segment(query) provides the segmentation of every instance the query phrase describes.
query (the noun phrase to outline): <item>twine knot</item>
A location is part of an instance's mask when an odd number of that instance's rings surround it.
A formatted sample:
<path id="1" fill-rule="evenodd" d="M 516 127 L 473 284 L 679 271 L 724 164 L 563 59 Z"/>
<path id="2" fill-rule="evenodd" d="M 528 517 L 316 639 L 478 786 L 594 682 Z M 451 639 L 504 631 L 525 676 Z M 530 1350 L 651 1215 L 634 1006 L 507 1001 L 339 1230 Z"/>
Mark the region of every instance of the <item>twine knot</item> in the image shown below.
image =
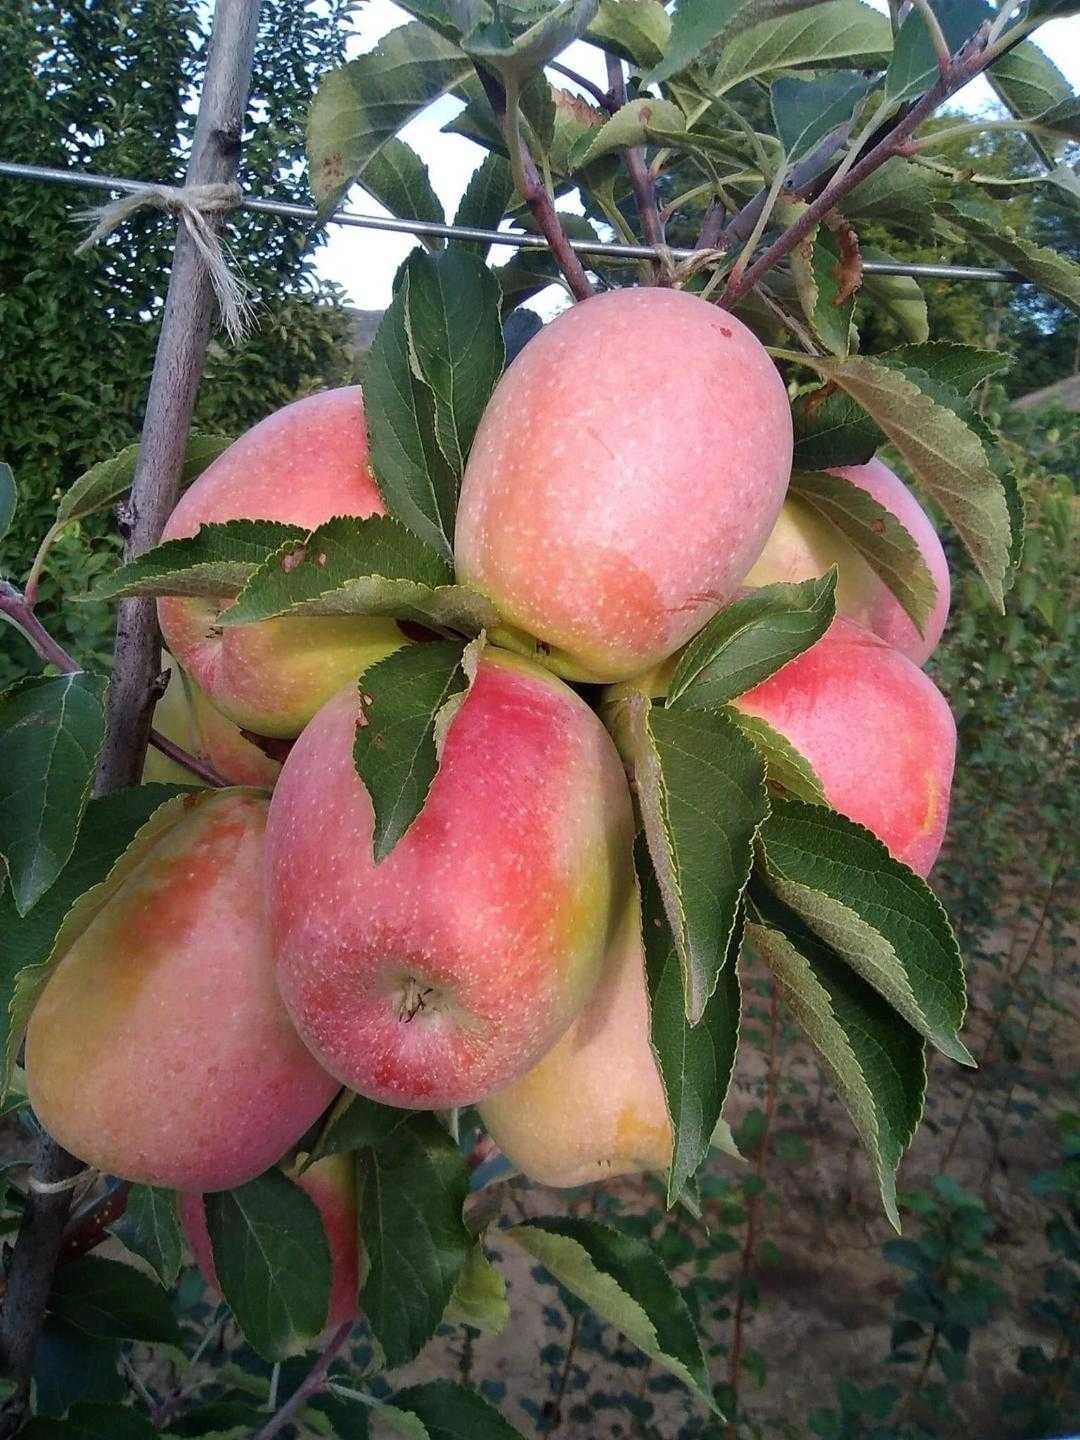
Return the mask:
<path id="1" fill-rule="evenodd" d="M 226 332 L 234 344 L 243 340 L 251 324 L 255 292 L 240 273 L 235 257 L 207 218 L 233 209 L 240 203 L 242 192 L 236 183 L 209 183 L 191 186 L 148 185 L 105 204 L 77 212 L 74 219 L 92 224 L 90 232 L 75 251 L 81 254 L 116 230 L 127 218 L 138 210 L 149 206 L 177 216 L 189 234 L 206 268 Z"/>

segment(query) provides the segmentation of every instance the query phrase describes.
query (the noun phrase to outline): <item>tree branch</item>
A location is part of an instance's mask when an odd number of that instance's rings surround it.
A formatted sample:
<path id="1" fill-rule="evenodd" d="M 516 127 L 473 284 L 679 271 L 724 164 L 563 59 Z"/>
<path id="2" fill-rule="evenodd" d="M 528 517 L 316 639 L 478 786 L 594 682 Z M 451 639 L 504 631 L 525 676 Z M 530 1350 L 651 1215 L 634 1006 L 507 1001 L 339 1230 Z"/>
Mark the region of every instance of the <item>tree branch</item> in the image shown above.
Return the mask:
<path id="1" fill-rule="evenodd" d="M 653 247 L 662 247 L 665 243 L 665 233 L 657 201 L 655 186 L 647 168 L 642 147 L 634 146 L 625 149 L 623 153 L 645 242 Z M 615 110 L 626 103 L 626 84 L 622 61 L 609 53 L 606 57 L 609 91 Z M 656 264 L 654 268 L 657 283 L 663 285 L 670 283 L 661 265 Z"/>
<path id="2" fill-rule="evenodd" d="M 270 1440 L 290 1424 L 311 1398 L 325 1388 L 330 1367 L 347 1342 L 353 1327 L 353 1322 L 349 1321 L 342 1325 L 333 1335 L 305 1378 L 290 1397 L 261 1429 L 253 1436 L 253 1440 Z"/>
<path id="3" fill-rule="evenodd" d="M 720 304 L 729 309 L 811 232 L 820 221 L 842 198 L 891 158 L 903 152 L 904 144 L 917 128 L 947 99 L 997 58 L 997 52 L 987 45 L 981 30 L 950 62 L 948 69 L 912 107 L 895 127 L 844 173 L 831 180 L 796 221 L 775 240 L 743 274 L 730 280 Z"/>
<path id="4" fill-rule="evenodd" d="M 477 66 L 477 73 L 507 142 L 516 186 L 527 205 L 539 229 L 548 241 L 554 258 L 576 301 L 589 299 L 594 293 L 580 259 L 571 246 L 559 220 L 553 201 L 521 136 L 502 84 L 497 78 L 481 66 Z"/>
<path id="5" fill-rule="evenodd" d="M 179 228 L 130 501 L 133 523 L 124 558 L 131 559 L 154 546 L 177 499 L 183 456 L 209 335 L 212 295 L 208 274 L 185 226 Z M 35 1347 L 59 1255 L 70 1203 L 69 1191 L 41 1192 L 32 1187 L 13 1252 L 0 1327 L 0 1361 L 17 1388 L 0 1421 L 0 1440 L 15 1433 L 27 1408 Z M 201 99 L 186 180 L 188 185 L 233 181 L 237 173 L 259 15 L 259 0 L 217 0 Z M 118 618 L 114 665 L 108 694 L 106 740 L 94 788 L 100 795 L 138 782 L 148 736 L 160 650 L 153 600 L 122 601 Z M 33 1175 L 47 1185 L 76 1173 L 81 1164 L 45 1134 Z M 207 215 L 207 224 L 221 223 Z"/>

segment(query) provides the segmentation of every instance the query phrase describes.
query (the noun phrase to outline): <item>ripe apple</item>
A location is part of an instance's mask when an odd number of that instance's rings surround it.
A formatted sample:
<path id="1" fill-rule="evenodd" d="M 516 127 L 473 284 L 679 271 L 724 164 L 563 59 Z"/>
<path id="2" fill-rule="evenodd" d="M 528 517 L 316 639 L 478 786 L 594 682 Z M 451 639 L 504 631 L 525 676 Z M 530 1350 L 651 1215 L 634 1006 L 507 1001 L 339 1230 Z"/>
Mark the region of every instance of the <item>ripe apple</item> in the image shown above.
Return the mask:
<path id="1" fill-rule="evenodd" d="M 31 1014 L 26 1041 L 27 1088 L 35 1112 L 49 1133 L 88 1164 L 130 1180 L 176 1189 L 218 1190 L 244 1183 L 280 1159 L 320 1114 L 339 1088 L 311 1056 L 294 1032 L 276 988 L 260 883 L 267 800 L 244 791 L 221 791 L 208 798 L 189 796 L 188 814 L 159 835 L 64 953 Z"/>
<path id="2" fill-rule="evenodd" d="M 155 729 L 196 757 L 206 761 L 230 784 L 272 788 L 280 771 L 280 762 L 245 736 L 243 731 L 214 707 L 196 684 L 171 657 L 164 655 L 163 660 L 171 672 L 167 688 L 155 707 L 153 721 Z M 188 784 L 200 783 L 195 775 L 151 746 L 147 750 L 142 780 Z M 283 748 L 284 742 L 272 742 L 275 747 Z"/>
<path id="3" fill-rule="evenodd" d="M 285 1168 L 285 1173 L 313 1200 L 320 1214 L 330 1250 L 332 1273 L 327 1322 L 321 1338 L 325 1339 L 346 1322 L 358 1317 L 359 1249 L 357 1214 L 358 1198 L 354 1155 L 328 1155 L 301 1172 L 296 1162 Z M 204 1194 L 187 1192 L 177 1195 L 177 1207 L 183 1230 L 204 1278 L 213 1290 L 220 1291 L 207 1224 Z"/>
<path id="4" fill-rule="evenodd" d="M 948 616 L 950 603 L 950 577 L 944 550 L 931 520 L 903 481 L 877 457 L 863 465 L 839 468 L 830 471 L 866 491 L 896 517 L 914 539 L 935 583 L 937 597 L 922 635 L 887 586 L 840 531 L 796 494 L 788 497 L 762 553 L 745 578 L 747 587 L 799 581 L 821 575 L 834 564 L 838 566 L 837 613 L 866 627 L 921 666 L 937 647 Z"/>
<path id="5" fill-rule="evenodd" d="M 638 675 L 678 649 L 730 598 L 759 554 L 774 525 L 789 482 L 793 426 L 783 381 L 762 345 L 740 321 L 693 295 L 669 289 L 639 287 L 600 295 L 566 311 L 530 341 L 500 380 L 481 421 L 463 478 L 455 541 L 458 578 L 489 596 L 508 624 L 502 636 L 516 649 L 522 632 L 541 641 L 548 666 L 570 679 L 609 682 Z"/>
<path id="6" fill-rule="evenodd" d="M 786 738 L 812 764 L 831 806 L 874 832 L 894 856 L 925 877 L 937 859 L 946 827 L 956 744 L 956 727 L 947 701 L 931 680 L 908 658 L 862 627 L 838 617 L 816 644 L 733 702 L 740 711 L 760 717 Z"/>
<path id="7" fill-rule="evenodd" d="M 392 620 L 368 617 L 284 617 L 236 627 L 217 626 L 220 603 L 203 597 L 164 597 L 158 601 L 158 617 L 167 646 L 216 707 L 239 727 L 261 735 L 287 739 L 295 737 L 319 707 L 344 684 L 403 644 L 404 636 Z M 165 527 L 163 540 L 193 536 L 203 524 L 242 518 L 276 520 L 312 528 L 339 514 L 361 517 L 386 513 L 369 466 L 360 386 L 319 392 L 289 405 L 262 420 L 219 456 L 184 493 Z"/>
<path id="8" fill-rule="evenodd" d="M 480 1117 L 493 1140 L 522 1173 L 536 1182 L 555 1187 L 570 1187 L 629 1173 L 666 1170 L 671 1159 L 672 1131 L 663 1088 L 652 1049 L 641 932 L 640 901 L 633 895 L 594 993 L 566 1032 L 532 1069 L 479 1104 Z"/>
<path id="9" fill-rule="evenodd" d="M 489 649 L 446 734 L 440 768 L 422 812 L 389 855 L 377 865 L 372 860 L 373 811 L 353 764 L 353 739 L 362 714 L 354 686 L 326 704 L 293 746 L 274 793 L 267 833 L 266 870 L 270 917 L 280 988 L 298 1030 L 321 1063 L 344 1084 L 377 1101 L 406 1107 L 439 1108 L 472 1103 L 527 1070 L 564 1032 L 595 986 L 611 935 L 632 886 L 632 813 L 626 780 L 612 741 L 589 706 L 550 672 L 518 657 Z"/>

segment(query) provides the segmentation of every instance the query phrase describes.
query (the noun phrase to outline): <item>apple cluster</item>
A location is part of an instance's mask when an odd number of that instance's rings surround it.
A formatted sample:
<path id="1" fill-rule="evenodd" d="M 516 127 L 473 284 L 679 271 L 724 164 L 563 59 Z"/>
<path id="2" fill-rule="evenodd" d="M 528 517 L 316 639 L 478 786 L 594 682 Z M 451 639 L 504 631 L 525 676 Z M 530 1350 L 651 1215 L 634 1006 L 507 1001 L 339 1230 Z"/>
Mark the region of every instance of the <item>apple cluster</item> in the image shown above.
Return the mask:
<path id="1" fill-rule="evenodd" d="M 352 1169 L 333 1156 L 300 1170 L 295 1149 L 342 1086 L 388 1106 L 441 1110 L 474 1104 L 493 1139 L 524 1174 L 556 1187 L 669 1164 L 672 1130 L 649 1033 L 630 785 L 593 688 L 628 684 L 661 696 L 679 650 L 745 588 L 815 577 L 837 566 L 837 617 L 821 640 L 733 703 L 783 736 L 811 765 L 831 806 L 873 831 L 895 857 L 925 876 L 942 845 L 956 734 L 947 703 L 921 668 L 940 636 L 949 607 L 949 575 L 935 530 L 910 491 L 880 460 L 839 472 L 890 512 L 916 542 L 936 587 L 936 605 L 922 632 L 853 544 L 789 490 L 794 445 L 784 382 L 763 346 L 736 318 L 688 294 L 655 288 L 614 291 L 576 306 L 539 332 L 504 374 L 485 411 L 463 475 L 454 549 L 458 579 L 489 599 L 501 618 L 439 737 L 439 768 L 423 809 L 385 859 L 373 858 L 373 806 L 352 757 L 368 667 L 425 636 L 390 619 L 348 615 L 284 617 L 223 628 L 213 600 L 177 595 L 158 601 L 173 676 L 154 723 L 238 788 L 187 796 L 174 823 L 149 836 L 53 972 L 30 1018 L 25 1052 L 31 1101 L 44 1126 L 75 1154 L 110 1174 L 182 1192 L 181 1213 L 197 1258 L 213 1274 L 201 1194 L 239 1185 L 279 1163 L 319 1205 L 336 1260 L 332 1321 L 353 1313 L 357 1262 Z M 385 513 L 368 459 L 361 391 L 356 386 L 312 395 L 271 415 L 234 443 L 184 493 L 164 538 L 192 536 L 206 523 L 243 518 L 285 521 L 312 529 L 333 516 Z M 144 778 L 190 781 L 191 775 L 152 755 Z"/>

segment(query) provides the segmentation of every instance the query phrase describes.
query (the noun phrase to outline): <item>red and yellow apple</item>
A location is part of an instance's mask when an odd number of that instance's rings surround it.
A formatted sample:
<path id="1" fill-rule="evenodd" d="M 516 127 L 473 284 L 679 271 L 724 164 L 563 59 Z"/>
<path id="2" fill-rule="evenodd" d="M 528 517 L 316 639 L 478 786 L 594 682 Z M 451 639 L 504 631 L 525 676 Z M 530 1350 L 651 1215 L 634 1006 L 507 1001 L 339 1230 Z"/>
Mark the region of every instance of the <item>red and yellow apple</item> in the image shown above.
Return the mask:
<path id="1" fill-rule="evenodd" d="M 632 815 L 626 779 L 612 741 L 587 703 L 549 672 L 518 657 L 488 649 L 446 735 L 439 769 L 421 813 L 388 856 L 376 865 L 372 859 L 373 807 L 353 763 L 353 739 L 361 716 L 358 692 L 351 686 L 322 709 L 292 748 L 274 793 L 267 830 L 266 885 L 279 985 L 296 1026 L 318 1061 L 344 1084 L 377 1101 L 406 1107 L 437 1108 L 473 1103 L 527 1070 L 563 1034 L 592 991 L 632 883 Z"/>
<path id="2" fill-rule="evenodd" d="M 568 679 L 609 682 L 635 676 L 677 650 L 734 594 L 773 530 L 789 482 L 793 427 L 784 383 L 761 343 L 740 321 L 693 295 L 670 289 L 638 287 L 596 296 L 562 314 L 530 341 L 499 382 L 481 421 L 463 478 L 455 541 L 458 578 L 489 596 L 507 624 L 501 635 L 512 647 L 528 636 L 540 641 L 546 664 Z"/>
<path id="3" fill-rule="evenodd" d="M 810 762 L 832 807 L 871 830 L 897 858 L 925 877 L 937 858 L 945 833 L 956 746 L 956 727 L 947 701 L 931 680 L 911 660 L 862 627 L 838 618 L 816 644 L 733 702 L 740 711 L 759 717 L 781 734 Z"/>
<path id="4" fill-rule="evenodd" d="M 137 1182 L 179 1189 L 218 1190 L 244 1183 L 280 1159 L 320 1114 L 339 1088 L 299 1041 L 277 992 L 260 882 L 267 800 L 248 792 L 223 790 L 208 797 L 188 796 L 180 820 L 157 835 L 68 946 L 31 1013 L 26 1040 L 27 1083 L 33 1110 L 50 1134 L 75 1155 L 103 1171 Z"/>
<path id="5" fill-rule="evenodd" d="M 318 1209 L 329 1247 L 331 1262 L 331 1287 L 324 1338 L 358 1315 L 359 1264 L 358 1203 L 355 1156 L 348 1154 L 326 1156 L 302 1171 L 295 1162 L 284 1171 L 311 1199 Z M 205 1212 L 205 1196 L 200 1193 L 185 1192 L 177 1195 L 177 1209 L 186 1238 L 207 1283 L 216 1292 L 219 1288 Z"/>
<path id="6" fill-rule="evenodd" d="M 566 1032 L 537 1064 L 517 1080 L 480 1103 L 479 1114 L 489 1134 L 518 1170 L 530 1179 L 553 1187 L 571 1187 L 630 1173 L 666 1171 L 671 1159 L 672 1130 L 664 1092 L 650 1040 L 650 1022 L 641 934 L 640 902 L 634 893 L 594 993 Z"/>
<path id="7" fill-rule="evenodd" d="M 404 637 L 392 619 L 349 616 L 285 617 L 225 628 L 216 624 L 222 605 L 208 598 L 174 596 L 158 600 L 158 615 L 165 643 L 212 703 L 239 727 L 264 736 L 293 739 L 320 706 L 344 684 L 403 643 Z M 262 420 L 219 456 L 184 493 L 164 529 L 163 540 L 193 536 L 203 524 L 243 518 L 282 521 L 310 528 L 339 515 L 363 517 L 386 513 L 369 466 L 361 390 L 355 386 L 316 393 L 289 405 Z"/>
<path id="8" fill-rule="evenodd" d="M 800 581 L 824 574 L 834 563 L 838 567 L 837 613 L 866 627 L 917 664 L 923 665 L 936 647 L 948 617 L 950 602 L 950 580 L 946 556 L 931 520 L 903 481 L 877 457 L 863 465 L 837 468 L 832 472 L 869 493 L 904 526 L 916 543 L 936 587 L 936 600 L 922 634 L 891 591 L 841 531 L 796 494 L 789 495 L 763 551 L 746 576 L 747 587 Z"/>
<path id="9" fill-rule="evenodd" d="M 165 655 L 163 661 L 171 671 L 167 688 L 155 708 L 153 718 L 154 729 L 192 755 L 209 763 L 220 776 L 231 784 L 272 788 L 282 765 L 211 704 L 203 692 L 172 658 Z M 194 773 L 151 746 L 147 750 L 143 771 L 143 782 L 200 783 Z M 284 748 L 283 742 L 274 742 L 279 747 Z"/>

